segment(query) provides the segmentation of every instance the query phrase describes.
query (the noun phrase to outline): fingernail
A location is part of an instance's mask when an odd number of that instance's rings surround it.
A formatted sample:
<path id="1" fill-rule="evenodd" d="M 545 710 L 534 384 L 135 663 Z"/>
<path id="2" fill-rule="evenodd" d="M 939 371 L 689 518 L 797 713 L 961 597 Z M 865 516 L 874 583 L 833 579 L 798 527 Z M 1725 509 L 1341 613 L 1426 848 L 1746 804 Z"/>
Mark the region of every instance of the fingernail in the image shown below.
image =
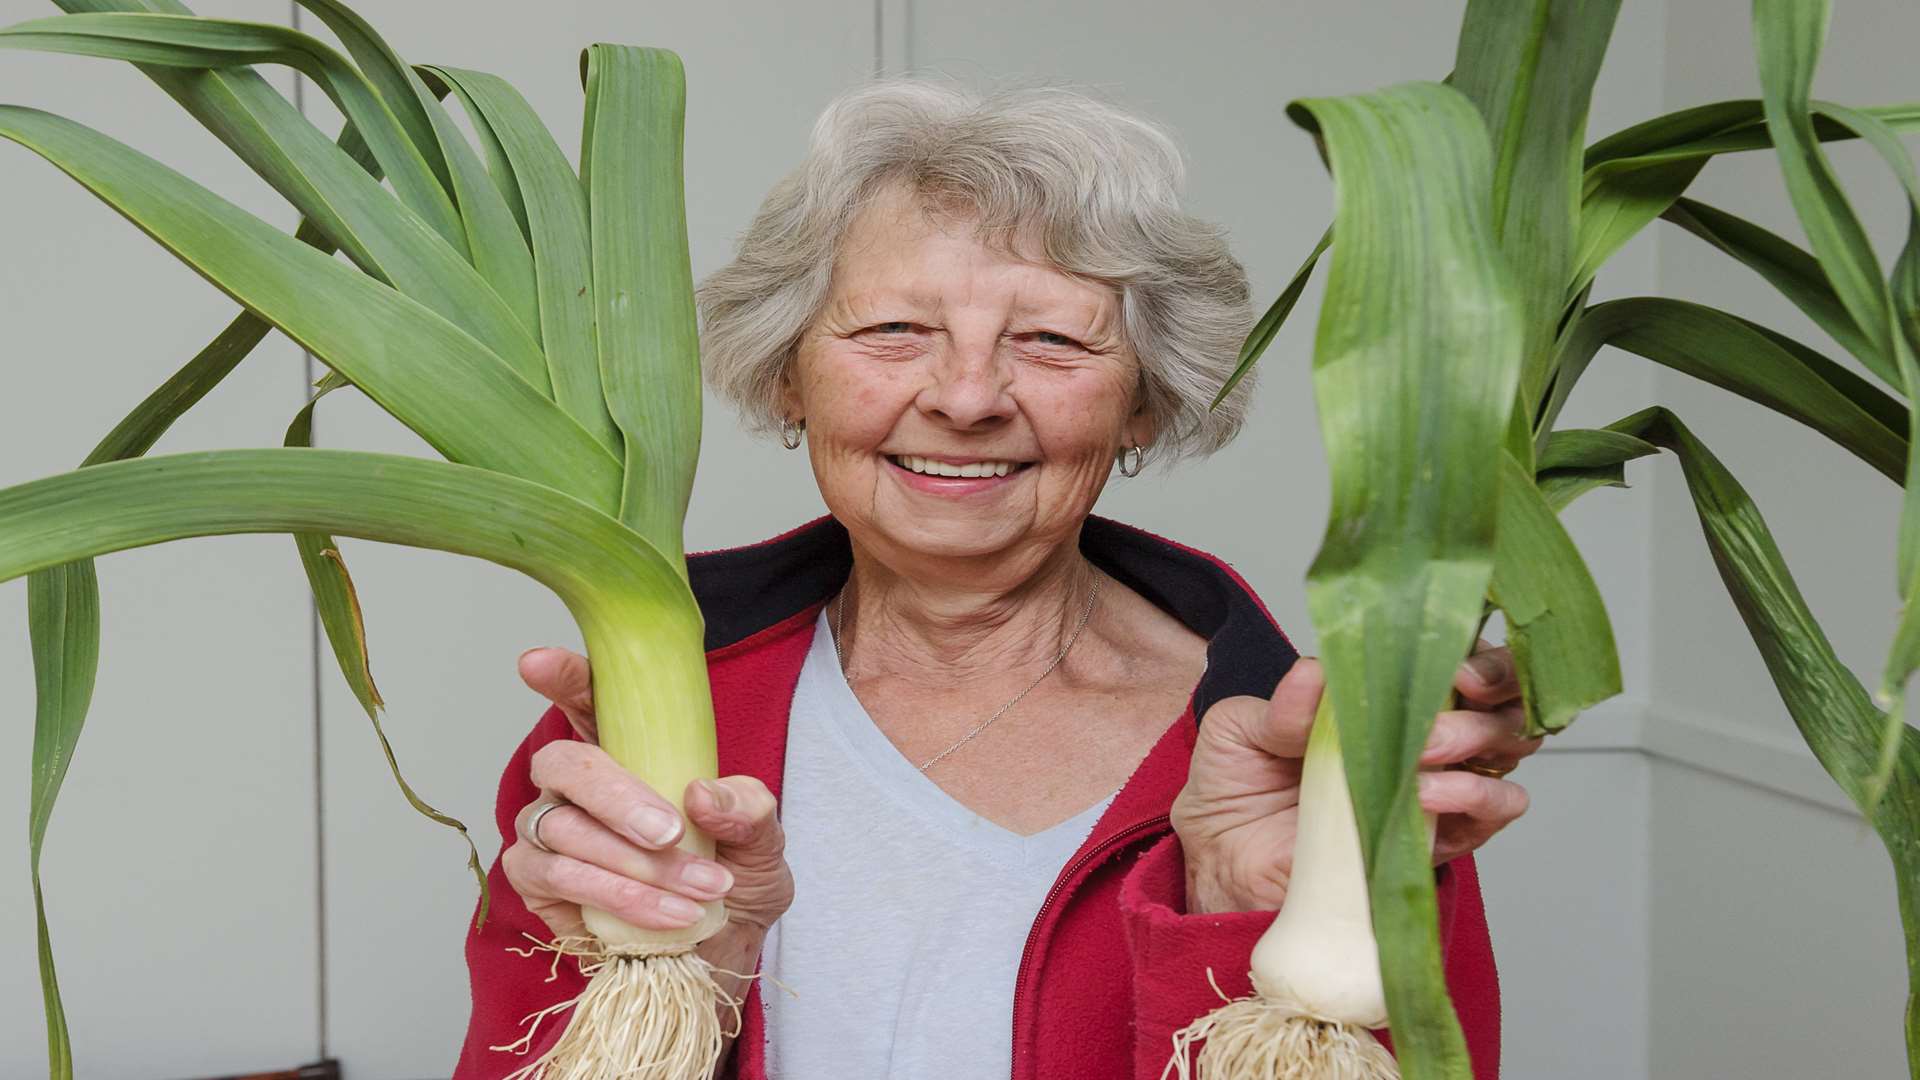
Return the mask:
<path id="1" fill-rule="evenodd" d="M 1510 667 L 1503 654 L 1495 653 L 1482 653 L 1469 658 L 1467 662 L 1477 677 L 1485 686 L 1499 686 L 1508 676 Z"/>
<path id="2" fill-rule="evenodd" d="M 716 809 L 723 813 L 731 813 L 735 807 L 735 799 L 733 794 L 726 786 L 714 781 L 699 781 L 712 799 Z"/>
<path id="3" fill-rule="evenodd" d="M 669 894 L 662 897 L 659 903 L 659 910 L 667 918 L 673 921 L 688 924 L 698 921 L 704 914 L 702 907 L 692 900 L 676 895 Z"/>
<path id="4" fill-rule="evenodd" d="M 733 876 L 723 867 L 715 863 L 705 862 L 693 862 L 684 869 L 682 876 L 686 884 L 700 891 L 716 895 L 722 894 L 729 890 L 733 883 Z"/>
<path id="5" fill-rule="evenodd" d="M 657 807 L 647 806 L 636 810 L 628 820 L 628 827 L 641 842 L 658 846 L 670 845 L 679 837 L 680 823 L 676 815 Z"/>

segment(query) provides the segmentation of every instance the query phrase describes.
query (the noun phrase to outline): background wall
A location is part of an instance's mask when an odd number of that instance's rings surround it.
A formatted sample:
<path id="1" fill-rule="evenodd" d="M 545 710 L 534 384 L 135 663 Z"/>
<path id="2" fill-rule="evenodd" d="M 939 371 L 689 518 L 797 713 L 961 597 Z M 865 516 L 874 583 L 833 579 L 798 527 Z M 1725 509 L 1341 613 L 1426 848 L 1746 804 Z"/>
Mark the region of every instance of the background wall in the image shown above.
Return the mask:
<path id="1" fill-rule="evenodd" d="M 297 563 L 285 538 L 252 537 L 174 545 L 102 560 L 106 637 L 93 719 L 50 834 L 45 873 L 81 1075 L 178 1078 L 281 1066 L 329 1053 L 357 1080 L 446 1076 L 463 1031 L 468 1001 L 460 945 L 474 897 L 458 838 L 407 811 L 354 700 L 315 644 Z M 1800 1076 L 1779 1061 L 1817 1061 L 1830 1031 L 1885 1076 L 1896 1066 L 1899 945 L 1884 857 L 1799 748 L 1703 556 L 1678 478 L 1656 461 L 1629 471 L 1639 491 L 1597 493 L 1568 515 L 1614 612 L 1630 692 L 1586 718 L 1523 770 L 1535 808 L 1481 857 L 1505 991 L 1507 1077 Z M 976 84 L 1012 79 L 1081 84 L 1170 125 L 1188 151 L 1193 211 L 1228 226 L 1262 304 L 1277 292 L 1329 218 L 1328 185 L 1310 144 L 1280 116 L 1280 102 L 1446 73 L 1463 3 L 1374 0 L 1364 4 L 799 0 L 696 6 L 557 0 L 539 6 L 424 0 L 363 0 L 357 5 L 408 58 L 492 70 L 519 85 L 571 154 L 579 141 L 578 47 L 598 39 L 674 47 L 689 68 L 688 193 L 695 273 L 719 267 L 764 192 L 802 153 L 810 121 L 832 96 L 876 70 L 938 72 Z M 136 400 L 226 324 L 233 306 L 34 155 L 3 142 L 0 309 L 11 366 L 0 408 L 0 486 L 70 468 Z M 490 815 L 499 768 L 541 708 L 512 672 L 521 649 L 579 641 L 558 602 L 522 578 L 481 562 L 347 541 L 396 750 L 422 796 L 469 822 L 487 860 L 500 846 Z M 1870 671 L 1888 631 L 1891 500 L 1873 477 L 1776 421 L 1609 354 L 1570 405 L 1568 423 L 1606 423 L 1655 400 L 1673 401 L 1754 488 L 1843 653 Z M 1271 350 L 1247 434 L 1206 466 L 1113 482 L 1099 510 L 1223 555 L 1251 580 L 1304 650 L 1312 648 L 1300 578 L 1318 543 L 1327 490 L 1306 375 L 1318 286 Z M 10 52 L 0 57 L 0 99 L 58 110 L 127 140 L 290 229 L 285 206 L 142 77 L 118 64 Z M 1627 3 L 1593 110 L 1596 136 L 1663 110 L 1751 91 L 1742 3 Z M 821 512 L 803 457 L 743 436 L 715 403 L 688 530 L 694 550 L 754 541 Z M 298 349 L 276 335 L 158 450 L 277 444 L 309 377 Z M 23 839 L 0 844 L 0 977 L 0 1075 L 34 1075 L 43 1062 Z M 1674 291 L 1804 331 L 1765 291 L 1664 235 L 1629 247 L 1598 286 L 1602 294 Z M 1823 91 L 1860 102 L 1911 98 L 1892 52 L 1914 15 L 1845 4 Z M 0 709 L 17 718 L 0 759 L 25 760 L 33 702 L 21 582 L 1 588 Z M 426 454 L 423 444 L 353 394 L 338 394 L 319 410 L 319 444 Z M 1709 173 L 1714 198 L 1793 233 L 1764 161 Z M 219 0 L 198 11 L 298 23 L 282 0 Z M 278 79 L 325 129 L 338 124 L 323 97 Z M 0 770 L 0 806 L 25 804 L 25 769 Z M 52 12 L 39 0 L 0 0 L 0 23 Z M 1839 541 L 1854 558 L 1815 560 Z"/>

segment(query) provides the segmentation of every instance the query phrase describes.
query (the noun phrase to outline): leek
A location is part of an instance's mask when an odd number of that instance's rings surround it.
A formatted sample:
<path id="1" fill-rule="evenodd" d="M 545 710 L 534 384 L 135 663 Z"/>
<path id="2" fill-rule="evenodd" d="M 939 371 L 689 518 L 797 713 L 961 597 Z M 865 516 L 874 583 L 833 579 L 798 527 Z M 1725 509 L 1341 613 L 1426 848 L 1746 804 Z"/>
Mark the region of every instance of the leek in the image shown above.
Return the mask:
<path id="1" fill-rule="evenodd" d="M 337 0 L 299 0 L 333 29 L 351 58 L 288 28 L 196 17 L 175 0 L 60 0 L 68 13 L 0 30 L 0 45 L 133 62 L 306 216 L 291 238 L 162 164 L 84 126 L 32 108 L 0 104 L 0 136 L 30 148 L 91 191 L 245 309 L 235 323 L 115 429 L 78 471 L 0 490 L 0 581 L 27 574 L 37 691 L 31 850 L 52 1077 L 72 1076 L 71 1050 L 47 933 L 39 858 L 47 822 L 83 723 L 97 666 L 99 623 L 95 556 L 204 534 L 292 533 L 341 671 L 380 730 L 357 600 L 334 534 L 482 557 L 528 574 L 555 592 L 577 620 L 593 667 L 601 746 L 677 805 L 688 783 L 718 772 L 700 612 L 688 585 L 681 532 L 699 445 L 699 367 L 680 173 L 685 78 L 677 57 L 662 50 L 596 44 L 582 55 L 588 137 L 578 174 L 511 85 L 482 72 L 408 66 L 366 22 Z M 594 939 L 551 946 L 592 960 L 593 977 L 554 1048 L 516 1071 L 516 1077 L 708 1077 L 725 1042 L 720 1017 L 728 1002 L 694 948 L 726 919 L 716 902 L 698 925 L 676 933 L 642 932 L 598 911 L 586 913 Z M 277 449 L 141 456 L 247 355 L 271 327 L 298 341 L 332 369 Z M 351 385 L 423 437 L 446 462 L 308 447 L 312 413 L 322 395 Z M 248 65 L 289 63 L 314 79 L 348 117 L 337 143 L 321 134 Z M 439 102 L 456 89 L 482 138 L 485 166 Z M 435 820 L 459 827 L 399 781 L 410 803 Z M 681 845 L 711 856 L 712 841 L 691 828 Z"/>
<path id="2" fill-rule="evenodd" d="M 1589 96 L 1617 14 L 1618 0 L 1469 0 L 1448 84 L 1296 103 L 1289 112 L 1319 138 L 1337 192 L 1335 224 L 1246 342 L 1240 369 L 1257 362 L 1323 251 L 1332 263 L 1314 355 L 1315 392 L 1334 481 L 1334 508 L 1309 580 L 1309 607 L 1322 638 L 1327 687 L 1305 764 L 1289 896 L 1251 959 L 1254 990 L 1177 1035 L 1169 1070 L 1219 1080 L 1405 1077 L 1470 1080 L 1474 1069 L 1444 986 L 1427 841 L 1416 798 L 1419 749 L 1486 612 L 1502 611 L 1523 692 L 1529 736 L 1551 734 L 1622 687 L 1603 599 L 1557 514 L 1587 491 L 1624 485 L 1624 462 L 1668 450 L 1678 458 L 1716 565 L 1803 739 L 1884 842 L 1894 866 L 1910 976 L 1905 1026 L 1910 1075 L 1920 1080 L 1920 732 L 1903 721 L 1902 691 L 1920 662 L 1920 469 L 1911 436 L 1920 407 L 1920 180 L 1898 134 L 1920 129 L 1920 104 L 1848 109 L 1809 97 L 1828 17 L 1828 0 L 1755 0 L 1752 13 L 1761 98 L 1712 104 L 1645 121 L 1583 149 Z M 1655 407 L 1597 431 L 1554 427 L 1578 380 L 1609 344 L 1759 403 L 1824 435 L 1905 490 L 1894 582 L 1904 613 L 1875 694 L 1841 663 L 1801 597 L 1757 509 L 1731 474 L 1669 411 Z M 1862 364 L 1870 380 L 1774 330 L 1701 305 L 1651 296 L 1588 304 L 1593 275 L 1635 234 L 1664 218 L 1755 271 Z M 1774 149 L 1811 251 L 1684 193 L 1714 155 Z M 1906 244 L 1891 269 L 1882 267 L 1820 144 L 1857 137 L 1878 153 L 1908 195 Z M 1388 1019 L 1397 1062 L 1364 1032 Z"/>

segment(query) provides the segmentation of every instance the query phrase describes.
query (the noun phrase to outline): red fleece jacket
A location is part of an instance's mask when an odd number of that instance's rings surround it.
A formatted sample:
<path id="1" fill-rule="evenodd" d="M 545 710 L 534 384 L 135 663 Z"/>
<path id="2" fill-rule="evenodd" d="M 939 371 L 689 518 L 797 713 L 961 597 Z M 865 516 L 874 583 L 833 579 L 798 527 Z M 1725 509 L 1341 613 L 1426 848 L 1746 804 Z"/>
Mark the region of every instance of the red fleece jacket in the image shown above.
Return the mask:
<path id="1" fill-rule="evenodd" d="M 1197 730 L 1195 714 L 1232 687 L 1210 691 L 1205 678 L 1188 708 L 1150 751 L 1058 878 L 1036 918 L 1017 975 L 1012 1026 L 1013 1080 L 1157 1080 L 1168 1058 L 1173 1033 L 1220 1003 L 1208 984 L 1208 971 L 1230 996 L 1248 993 L 1247 958 L 1273 913 L 1185 914 L 1183 858 L 1167 814 L 1185 778 Z M 722 775 L 753 774 L 780 794 L 791 700 L 822 599 L 845 577 L 844 532 L 825 520 L 754 548 L 695 558 L 694 591 L 709 608 L 709 663 Z M 585 982 L 570 960 L 549 981 L 550 955 L 523 957 L 509 950 L 550 935 L 511 888 L 497 859 L 489 876 L 494 905 L 485 927 L 467 937 L 474 1012 L 454 1080 L 500 1078 L 547 1050 L 563 1029 L 566 1013 L 545 1022 L 524 1055 L 491 1049 L 520 1039 L 524 1017 L 578 994 Z M 1091 519 L 1082 547 L 1099 566 L 1147 594 L 1180 586 L 1163 604 L 1209 635 L 1213 662 L 1238 634 L 1257 646 L 1269 634 L 1291 663 L 1292 651 L 1238 575 L 1211 557 L 1100 519 Z M 1463 856 L 1438 871 L 1440 927 L 1448 980 L 1479 1080 L 1497 1080 L 1500 1036 L 1497 976 L 1473 861 Z M 531 754 L 550 741 L 577 737 L 558 709 L 549 709 L 509 762 L 500 786 L 496 815 L 504 846 L 515 842 L 514 818 L 538 793 L 529 776 Z M 743 1008 L 744 1025 L 725 1075 L 734 1080 L 766 1080 L 765 1023 L 757 983 Z M 730 608 L 717 629 L 712 604 L 739 599 L 742 587 L 783 617 L 761 626 Z M 702 560 L 732 583 L 703 590 Z M 1261 618 L 1233 618 L 1235 603 L 1249 603 Z M 1226 593 L 1206 604 L 1192 598 L 1206 587 Z M 754 593 L 753 571 L 768 574 Z M 813 600 L 793 611 L 795 596 Z"/>

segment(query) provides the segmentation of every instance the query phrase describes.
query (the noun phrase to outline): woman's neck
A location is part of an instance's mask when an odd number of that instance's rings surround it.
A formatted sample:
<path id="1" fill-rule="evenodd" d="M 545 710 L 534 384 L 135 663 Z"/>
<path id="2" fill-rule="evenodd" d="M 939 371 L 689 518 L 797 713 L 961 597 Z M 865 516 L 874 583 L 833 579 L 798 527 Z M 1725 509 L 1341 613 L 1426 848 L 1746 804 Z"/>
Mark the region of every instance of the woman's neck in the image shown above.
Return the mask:
<path id="1" fill-rule="evenodd" d="M 1015 582 L 988 589 L 956 576 L 901 573 L 855 547 L 853 570 L 847 587 L 828 609 L 828 618 L 840 628 L 839 648 L 850 678 L 908 677 L 950 685 L 1004 678 L 1011 671 L 1038 670 L 1054 660 L 1082 618 L 1099 572 L 1069 543 L 1044 559 L 1034 571 Z"/>

